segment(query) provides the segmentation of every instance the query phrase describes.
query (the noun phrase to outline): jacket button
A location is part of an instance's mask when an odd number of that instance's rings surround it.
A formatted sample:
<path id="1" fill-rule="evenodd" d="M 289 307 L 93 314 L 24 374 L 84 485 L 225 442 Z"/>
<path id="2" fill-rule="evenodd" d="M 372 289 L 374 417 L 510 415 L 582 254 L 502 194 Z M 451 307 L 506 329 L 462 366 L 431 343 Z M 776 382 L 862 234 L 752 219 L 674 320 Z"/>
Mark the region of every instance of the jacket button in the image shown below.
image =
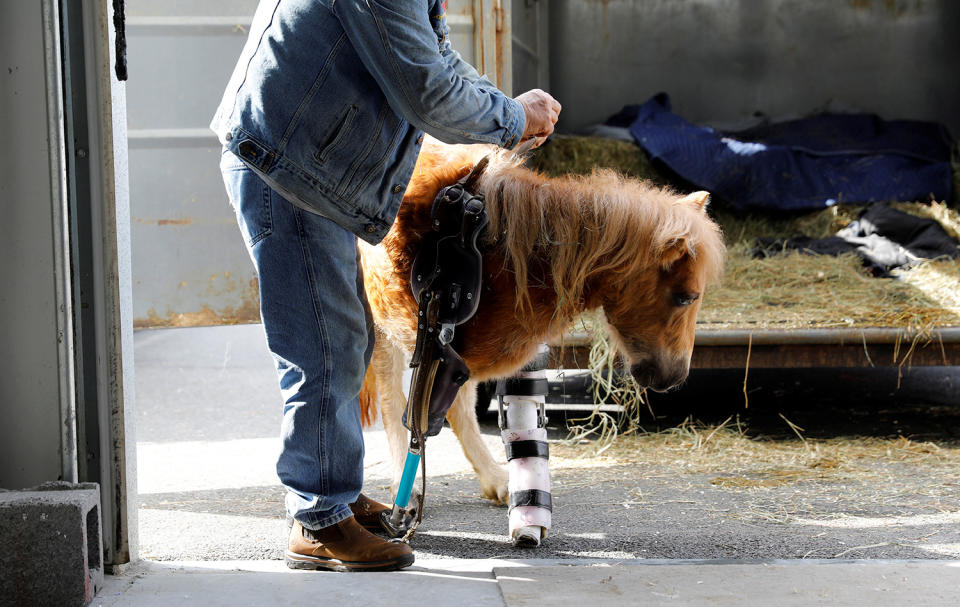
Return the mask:
<path id="1" fill-rule="evenodd" d="M 376 227 L 371 223 L 367 223 L 364 228 L 365 232 L 369 233 L 373 233 L 376 231 Z"/>
<path id="2" fill-rule="evenodd" d="M 416 141 L 416 142 L 418 145 L 423 143 L 424 139 L 424 135 L 420 135 Z"/>
<path id="3" fill-rule="evenodd" d="M 233 137 L 232 133 L 228 132 L 225 136 L 226 141 L 230 141 L 234 138 Z"/>
<path id="4" fill-rule="evenodd" d="M 402 186 L 398 184 L 393 187 L 392 191 L 396 194 L 403 192 L 403 188 Z"/>

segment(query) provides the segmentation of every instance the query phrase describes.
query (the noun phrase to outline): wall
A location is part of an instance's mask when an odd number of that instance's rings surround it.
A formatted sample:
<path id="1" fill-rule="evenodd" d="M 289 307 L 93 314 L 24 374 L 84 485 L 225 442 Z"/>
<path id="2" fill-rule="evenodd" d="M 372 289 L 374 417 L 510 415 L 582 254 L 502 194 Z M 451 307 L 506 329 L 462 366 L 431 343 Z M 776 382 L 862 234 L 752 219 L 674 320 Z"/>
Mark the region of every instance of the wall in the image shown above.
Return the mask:
<path id="1" fill-rule="evenodd" d="M 246 38 L 246 31 L 256 6 L 256 0 L 184 2 L 152 2 L 148 0 L 129 0 L 126 5 L 129 79 L 127 84 L 134 326 L 215 324 L 225 321 L 252 321 L 259 318 L 254 271 L 237 229 L 235 217 L 226 197 L 218 168 L 221 145 L 207 127 Z"/>
<path id="2" fill-rule="evenodd" d="M 938 120 L 947 124 L 955 136 L 960 134 L 960 79 L 956 74 L 960 61 L 960 3 L 953 0 L 577 0 L 550 3 L 551 88 L 564 107 L 560 127 L 572 131 L 603 120 L 626 104 L 642 102 L 661 90 L 670 93 L 676 112 L 695 122 L 734 122 L 761 110 L 772 117 L 809 112 L 831 100 L 888 117 Z"/>
<path id="3" fill-rule="evenodd" d="M 0 343 L 5 348 L 0 373 L 0 483 L 0 488 L 22 488 L 61 476 L 60 445 L 60 405 L 56 303 L 54 269 L 53 194 L 51 183 L 41 3 L 34 0 L 4 1 L 0 23 L 0 129 L 9 145 L 0 147 L 0 207 L 4 221 L 0 221 L 0 242 L 4 243 L 0 261 Z"/>
<path id="4" fill-rule="evenodd" d="M 126 4 L 129 74 L 127 87 L 130 169 L 131 227 L 133 278 L 133 314 L 135 326 L 185 326 L 260 321 L 256 277 L 241 237 L 218 170 L 220 145 L 208 126 L 248 34 L 247 30 L 258 1 L 254 0 L 206 0 L 153 2 L 149 0 L 128 0 Z M 452 42 L 468 62 L 475 59 L 473 12 L 475 0 L 451 0 L 447 9 Z"/>

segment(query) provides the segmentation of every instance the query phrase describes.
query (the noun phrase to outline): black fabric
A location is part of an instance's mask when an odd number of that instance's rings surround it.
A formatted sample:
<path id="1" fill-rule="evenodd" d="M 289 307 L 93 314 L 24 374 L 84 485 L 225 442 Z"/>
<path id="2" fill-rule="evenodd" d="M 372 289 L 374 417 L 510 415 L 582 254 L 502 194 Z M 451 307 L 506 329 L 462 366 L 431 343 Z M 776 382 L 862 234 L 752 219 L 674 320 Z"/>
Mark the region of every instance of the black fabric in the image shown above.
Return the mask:
<path id="1" fill-rule="evenodd" d="M 544 508 L 552 512 L 552 497 L 550 493 L 542 490 L 524 490 L 520 491 L 511 492 L 509 511 L 518 506 L 535 506 Z"/>
<path id="2" fill-rule="evenodd" d="M 118 81 L 125 81 L 128 79 L 126 51 L 127 47 L 125 27 L 126 23 L 125 16 L 125 5 L 124 0 L 113 0 L 113 22 L 115 30 L 115 70 Z"/>
<path id="3" fill-rule="evenodd" d="M 932 194 L 938 201 L 951 198 L 953 173 L 950 161 L 954 142 L 943 124 L 906 120 L 884 120 L 875 115 L 826 113 L 784 122 L 758 124 L 746 131 L 725 132 L 692 123 L 672 112 L 669 96 L 661 92 L 641 105 L 626 108 L 607 122 L 611 126 L 623 126 L 632 111 L 636 119 L 627 126 L 635 139 L 655 163 L 662 163 L 688 182 L 735 207 L 792 210 L 824 208 L 841 200 L 848 203 L 924 200 Z"/>
<path id="4" fill-rule="evenodd" d="M 804 237 L 788 239 L 761 238 L 754 257 L 767 257 L 786 250 L 794 250 L 809 254 L 834 255 L 853 253 L 859 256 L 874 275 L 880 277 L 890 277 L 890 270 L 915 264 L 918 260 L 939 258 L 960 259 L 960 244 L 948 234 L 938 222 L 932 219 L 922 218 L 893 209 L 883 203 L 866 208 L 857 219 L 833 236 L 821 239 Z"/>
<path id="5" fill-rule="evenodd" d="M 547 442 L 534 440 L 521 440 L 523 441 L 504 442 L 507 462 L 515 459 L 531 457 L 537 457 L 549 459 L 549 446 Z"/>

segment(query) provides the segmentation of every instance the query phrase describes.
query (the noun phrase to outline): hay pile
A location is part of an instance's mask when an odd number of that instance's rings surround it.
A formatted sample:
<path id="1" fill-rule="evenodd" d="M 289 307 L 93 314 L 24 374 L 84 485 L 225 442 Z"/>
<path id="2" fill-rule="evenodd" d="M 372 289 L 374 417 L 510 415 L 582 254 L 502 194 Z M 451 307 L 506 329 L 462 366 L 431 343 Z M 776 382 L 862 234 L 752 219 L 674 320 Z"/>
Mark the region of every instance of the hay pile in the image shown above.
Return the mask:
<path id="1" fill-rule="evenodd" d="M 719 475 L 710 480 L 713 485 L 735 488 L 763 488 L 817 478 L 871 480 L 881 481 L 890 474 L 887 467 L 900 464 L 908 465 L 918 473 L 931 471 L 942 477 L 943 482 L 960 483 L 960 446 L 954 444 L 914 441 L 902 436 L 895 438 L 842 437 L 822 439 L 807 439 L 798 432 L 797 438 L 790 440 L 752 437 L 737 419 L 730 418 L 719 425 L 705 425 L 689 419 L 676 427 L 653 433 L 642 432 L 623 437 L 609 446 L 593 443 L 595 450 L 584 450 L 580 444 L 568 441 L 551 445 L 551 468 L 602 468 L 617 465 L 655 466 L 665 473 Z"/>
<path id="2" fill-rule="evenodd" d="M 723 284 L 706 293 L 698 321 L 702 329 L 788 329 L 842 327 L 881 327 L 927 329 L 936 326 L 960 326 L 960 261 L 931 261 L 914 268 L 895 272 L 898 280 L 872 278 L 862 267 L 860 261 L 852 255 L 836 257 L 801 255 L 793 252 L 764 259 L 753 259 L 752 252 L 758 237 L 785 238 L 804 236 L 819 238 L 831 235 L 857 217 L 860 207 L 838 206 L 801 215 L 785 216 L 734 211 L 715 204 L 710 209 L 724 232 L 729 251 Z M 658 171 L 638 147 L 628 142 L 598 138 L 559 136 L 533 154 L 528 164 L 551 175 L 588 173 L 598 167 L 614 169 L 632 177 L 642 178 L 688 190 L 674 177 Z M 939 221 L 952 236 L 960 238 L 960 213 L 943 203 L 894 203 L 896 209 Z"/>
<path id="3" fill-rule="evenodd" d="M 720 210 L 716 217 L 723 228 L 729 249 L 725 275 L 721 285 L 707 292 L 697 323 L 704 329 L 756 328 L 783 329 L 841 327 L 885 327 L 927 330 L 935 326 L 960 326 L 960 260 L 932 260 L 910 269 L 893 271 L 896 279 L 879 279 L 871 277 L 854 254 L 836 257 L 804 255 L 794 252 L 756 260 L 752 254 L 758 237 L 785 238 L 804 236 L 819 238 L 832 234 L 856 217 L 860 207 L 834 207 L 788 219 L 769 218 L 756 214 L 746 216 Z M 956 238 L 960 227 L 960 214 L 941 203 L 895 203 L 896 209 L 919 216 L 936 219 Z"/>
<path id="4" fill-rule="evenodd" d="M 749 435 L 736 418 L 715 426 L 689 421 L 661 432 L 632 434 L 603 447 L 592 442 L 590 449 L 576 442 L 551 444 L 551 466 L 563 480 L 554 492 L 559 495 L 576 488 L 577 479 L 594 486 L 604 482 L 627 486 L 638 485 L 638 478 L 647 481 L 662 479 L 672 486 L 691 489 L 690 493 L 702 494 L 707 486 L 737 494 L 737 508 L 729 516 L 749 521 L 796 522 L 798 517 L 834 517 L 854 506 L 848 502 L 851 495 L 855 496 L 855 509 L 874 511 L 929 509 L 934 511 L 953 510 L 960 501 L 960 444 L 915 441 L 905 438 L 840 437 L 823 439 L 806 439 L 798 432 L 796 439 L 778 440 Z M 657 507 L 657 497 L 636 489 L 631 507 Z M 577 473 L 577 477 L 564 477 L 566 470 Z M 919 497 L 929 497 L 928 504 L 918 502 Z"/>

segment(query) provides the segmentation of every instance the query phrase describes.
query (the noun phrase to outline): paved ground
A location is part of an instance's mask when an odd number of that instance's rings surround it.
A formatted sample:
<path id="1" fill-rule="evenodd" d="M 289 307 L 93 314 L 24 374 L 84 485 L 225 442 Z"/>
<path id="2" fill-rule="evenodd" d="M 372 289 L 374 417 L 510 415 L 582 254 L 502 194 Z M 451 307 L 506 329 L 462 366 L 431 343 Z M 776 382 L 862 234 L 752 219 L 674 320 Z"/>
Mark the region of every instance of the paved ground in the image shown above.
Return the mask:
<path id="1" fill-rule="evenodd" d="M 534 552 L 515 549 L 506 542 L 506 511 L 481 498 L 471 471 L 449 430 L 431 441 L 428 456 L 428 505 L 422 532 L 413 540 L 419 559 L 621 559 L 778 559 L 821 558 L 937 559 L 960 558 L 960 484 L 937 475 L 945 468 L 914 468 L 911 459 L 895 461 L 867 480 L 806 478 L 734 488 L 716 470 L 685 470 L 685 463 L 620 460 L 558 460 L 554 473 L 555 496 L 554 531 L 543 547 Z M 280 403 L 273 371 L 258 325 L 213 328 L 142 331 L 135 334 L 141 555 L 144 559 L 170 561 L 280 559 L 284 537 L 282 493 L 274 475 Z M 690 415 L 717 423 L 735 411 L 755 431 L 774 436 L 793 436 L 777 413 L 784 413 L 811 437 L 853 433 L 943 441 L 957 437 L 958 369 L 908 372 L 898 392 L 896 375 L 889 372 L 750 373 L 750 410 L 742 410 L 742 375 L 704 374 L 691 378 L 688 391 L 653 400 L 659 416 L 650 426 L 670 427 Z M 366 491 L 388 502 L 389 469 L 382 429 L 367 431 Z M 495 453 L 502 453 L 494 418 L 484 418 L 484 436 Z M 563 413 L 554 412 L 552 436 L 563 437 Z"/>
<path id="2" fill-rule="evenodd" d="M 312 606 L 318 604 L 388 604 L 399 607 L 429 605 L 468 605 L 472 607 L 514 607 L 534 605 L 602 607 L 629 604 L 705 607 L 723 605 L 796 607 L 814 605 L 871 605 L 877 607 L 920 607 L 954 605 L 960 583 L 960 565 L 956 562 L 882 561 L 767 561 L 747 563 L 739 561 L 662 561 L 450 559 L 446 560 L 421 560 L 404 572 L 351 574 L 289 571 L 277 561 L 177 562 L 144 562 L 123 576 L 110 576 L 92 604 L 97 607 L 157 607 L 175 604 L 209 607 L 244 605 Z"/>

